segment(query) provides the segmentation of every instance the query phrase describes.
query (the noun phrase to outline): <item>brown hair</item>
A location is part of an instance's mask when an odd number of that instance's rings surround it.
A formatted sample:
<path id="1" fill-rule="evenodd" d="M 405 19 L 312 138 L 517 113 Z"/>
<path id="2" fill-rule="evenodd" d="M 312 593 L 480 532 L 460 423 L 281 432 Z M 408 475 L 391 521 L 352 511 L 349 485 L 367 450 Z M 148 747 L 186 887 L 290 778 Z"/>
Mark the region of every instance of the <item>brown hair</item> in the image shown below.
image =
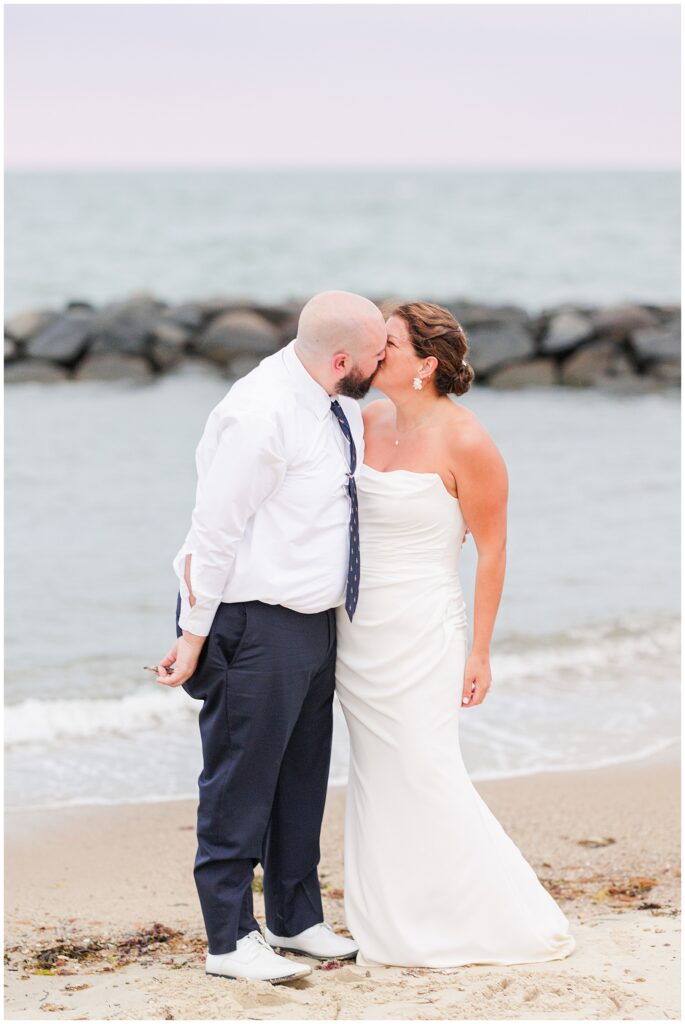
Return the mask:
<path id="1" fill-rule="evenodd" d="M 469 388 L 475 376 L 473 368 L 466 360 L 468 344 L 463 328 L 448 310 L 435 304 L 420 302 L 411 302 L 397 306 L 385 315 L 398 315 L 406 323 L 414 350 L 420 358 L 435 357 L 439 363 L 433 377 L 439 394 L 464 394 Z"/>

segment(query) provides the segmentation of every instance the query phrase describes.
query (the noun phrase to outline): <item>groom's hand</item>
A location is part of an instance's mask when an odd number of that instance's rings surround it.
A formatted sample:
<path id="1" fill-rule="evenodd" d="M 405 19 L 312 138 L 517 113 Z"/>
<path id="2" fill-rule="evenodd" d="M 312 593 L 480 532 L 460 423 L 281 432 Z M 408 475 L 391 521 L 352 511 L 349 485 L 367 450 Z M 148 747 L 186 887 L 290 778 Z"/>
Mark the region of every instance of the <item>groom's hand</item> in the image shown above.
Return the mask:
<path id="1" fill-rule="evenodd" d="M 167 654 L 158 664 L 157 680 L 160 684 L 175 687 L 180 685 L 186 681 L 194 674 L 202 647 L 207 638 L 184 631 Z"/>

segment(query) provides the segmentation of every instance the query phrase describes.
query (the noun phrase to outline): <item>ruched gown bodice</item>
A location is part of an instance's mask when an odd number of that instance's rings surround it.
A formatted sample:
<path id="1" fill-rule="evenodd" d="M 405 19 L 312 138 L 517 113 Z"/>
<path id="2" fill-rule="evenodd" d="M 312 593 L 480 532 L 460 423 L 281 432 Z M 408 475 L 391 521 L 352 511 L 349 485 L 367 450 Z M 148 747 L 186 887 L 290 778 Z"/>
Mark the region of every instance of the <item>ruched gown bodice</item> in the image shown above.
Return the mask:
<path id="1" fill-rule="evenodd" d="M 450 495 L 438 474 L 400 470 L 381 472 L 363 464 L 358 479 L 361 569 L 359 599 L 352 623 L 342 607 L 337 610 L 337 691 L 350 732 L 350 762 L 345 825 L 345 908 L 348 926 L 360 947 L 357 963 L 441 968 L 472 963 L 509 964 L 557 959 L 569 955 L 576 946 L 567 918 L 475 789 L 460 754 L 459 725 L 468 628 L 466 606 L 458 574 L 465 524 L 458 500 Z"/>

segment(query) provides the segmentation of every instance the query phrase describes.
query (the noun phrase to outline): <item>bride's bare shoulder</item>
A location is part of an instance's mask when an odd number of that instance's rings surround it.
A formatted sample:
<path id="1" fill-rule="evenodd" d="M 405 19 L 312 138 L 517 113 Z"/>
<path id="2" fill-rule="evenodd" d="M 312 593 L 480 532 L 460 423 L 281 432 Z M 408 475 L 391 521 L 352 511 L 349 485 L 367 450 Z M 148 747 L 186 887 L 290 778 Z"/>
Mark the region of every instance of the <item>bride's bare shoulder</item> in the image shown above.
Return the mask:
<path id="1" fill-rule="evenodd" d="M 466 432 L 476 435 L 481 431 L 487 433 L 486 429 L 476 414 L 471 410 L 451 400 L 448 405 L 446 404 L 445 409 L 447 422 L 453 427 L 462 432 Z"/>
<path id="2" fill-rule="evenodd" d="M 362 410 L 362 414 L 365 430 L 372 429 L 376 425 L 385 421 L 391 416 L 394 406 L 390 399 L 385 398 L 375 400 L 367 404 Z"/>
<path id="3" fill-rule="evenodd" d="M 488 430 L 475 413 L 469 409 L 452 402 L 448 418 L 450 429 L 447 434 L 452 451 L 457 455 L 465 455 L 496 451 L 496 445 Z"/>
<path id="4" fill-rule="evenodd" d="M 505 500 L 508 490 L 508 474 L 505 461 L 494 440 L 477 416 L 469 410 L 455 404 L 450 417 L 451 428 L 447 433 L 450 463 L 454 477 L 459 483 L 459 494 L 466 500 L 470 494 L 477 493 L 481 495 L 487 492 L 493 502 Z"/>

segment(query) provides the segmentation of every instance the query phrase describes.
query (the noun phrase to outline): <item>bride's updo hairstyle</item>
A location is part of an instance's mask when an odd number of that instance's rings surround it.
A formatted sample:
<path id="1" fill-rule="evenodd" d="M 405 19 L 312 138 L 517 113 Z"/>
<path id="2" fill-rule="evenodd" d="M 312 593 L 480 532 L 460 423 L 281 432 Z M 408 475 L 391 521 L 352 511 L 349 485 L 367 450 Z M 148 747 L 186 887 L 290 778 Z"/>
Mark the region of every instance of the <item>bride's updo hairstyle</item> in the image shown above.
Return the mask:
<path id="1" fill-rule="evenodd" d="M 467 360 L 468 344 L 463 328 L 448 310 L 435 304 L 420 302 L 411 302 L 394 307 L 390 315 L 402 317 L 407 327 L 414 350 L 420 358 L 435 357 L 439 363 L 433 376 L 438 393 L 442 395 L 450 394 L 461 395 L 468 390 L 475 376 L 475 372 Z"/>

